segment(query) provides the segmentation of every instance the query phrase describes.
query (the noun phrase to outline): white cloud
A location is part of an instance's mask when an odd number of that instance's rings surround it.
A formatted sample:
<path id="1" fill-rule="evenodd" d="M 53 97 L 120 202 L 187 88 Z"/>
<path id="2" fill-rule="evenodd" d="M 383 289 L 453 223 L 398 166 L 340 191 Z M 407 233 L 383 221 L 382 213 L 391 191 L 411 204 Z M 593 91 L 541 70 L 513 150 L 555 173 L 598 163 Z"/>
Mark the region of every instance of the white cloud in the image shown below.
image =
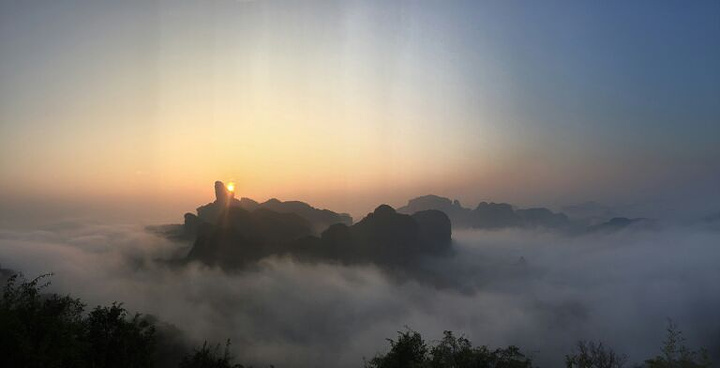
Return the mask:
<path id="1" fill-rule="evenodd" d="M 566 238 L 548 234 L 512 231 L 456 233 L 458 256 L 449 259 L 427 260 L 423 266 L 452 280 L 457 288 L 438 289 L 411 279 L 399 282 L 374 266 L 352 266 L 298 263 L 288 259 L 267 259 L 248 270 L 231 274 L 197 265 L 176 269 L 152 261 L 182 251 L 182 246 L 150 234 L 135 226 L 69 223 L 40 231 L 0 231 L 0 261 L 4 267 L 21 270 L 28 276 L 54 271 L 52 290 L 80 297 L 91 305 L 123 300 L 130 309 L 154 314 L 180 328 L 194 341 L 232 339 L 234 351 L 242 362 L 274 364 L 278 366 L 361 366 L 362 359 L 387 348 L 385 339 L 406 325 L 423 332 L 428 339 L 439 338 L 442 330 L 449 329 L 466 334 L 474 343 L 495 346 L 517 344 L 533 354 L 538 364 L 556 367 L 577 338 L 602 339 L 637 362 L 658 352 L 667 316 L 679 322 L 691 344 L 718 344 L 719 322 L 715 316 L 720 303 L 720 268 L 720 233 L 672 229 L 655 232 L 624 233 L 606 236 Z"/>

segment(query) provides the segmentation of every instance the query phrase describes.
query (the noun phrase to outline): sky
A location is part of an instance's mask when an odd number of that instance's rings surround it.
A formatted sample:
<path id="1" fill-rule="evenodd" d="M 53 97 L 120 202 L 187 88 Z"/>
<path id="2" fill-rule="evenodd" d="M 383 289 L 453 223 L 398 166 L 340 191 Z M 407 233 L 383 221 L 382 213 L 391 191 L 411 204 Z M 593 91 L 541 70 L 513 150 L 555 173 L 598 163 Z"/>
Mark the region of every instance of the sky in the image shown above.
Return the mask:
<path id="1" fill-rule="evenodd" d="M 718 212 L 720 201 L 720 1 L 638 1 L 261 1 L 217 0 L 138 1 L 0 1 L 0 219 L 101 212 L 146 221 L 171 220 L 211 200 L 214 180 L 236 181 L 238 195 L 263 200 L 270 198 L 295 199 L 359 216 L 383 202 L 399 207 L 412 197 L 432 193 L 455 198 L 472 207 L 483 199 L 521 204 L 557 206 L 591 200 L 614 205 L 653 203 L 670 211 Z"/>

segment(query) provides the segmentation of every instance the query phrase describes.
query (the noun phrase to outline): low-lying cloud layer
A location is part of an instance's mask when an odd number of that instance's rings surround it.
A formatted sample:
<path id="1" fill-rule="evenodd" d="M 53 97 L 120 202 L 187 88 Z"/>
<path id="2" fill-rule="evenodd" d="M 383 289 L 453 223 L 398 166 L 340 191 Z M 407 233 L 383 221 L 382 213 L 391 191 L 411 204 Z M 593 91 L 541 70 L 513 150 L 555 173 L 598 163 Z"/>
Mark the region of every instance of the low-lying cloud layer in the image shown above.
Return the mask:
<path id="1" fill-rule="evenodd" d="M 406 325 L 421 332 L 429 339 L 439 338 L 444 329 L 466 334 L 473 343 L 493 346 L 518 345 L 543 367 L 558 366 L 577 339 L 600 339 L 630 356 L 631 363 L 659 353 L 667 316 L 673 318 L 683 330 L 690 346 L 704 345 L 716 356 L 720 349 L 720 283 L 720 232 L 680 228 L 574 237 L 531 231 L 468 231 L 455 233 L 455 256 L 423 259 L 422 267 L 453 281 L 455 288 L 438 288 L 413 278 L 403 279 L 371 265 L 346 266 L 334 264 L 296 262 L 288 258 L 268 258 L 241 272 L 229 273 L 195 264 L 185 267 L 171 267 L 156 259 L 168 259 L 188 251 L 188 244 L 175 243 L 149 233 L 137 226 L 67 222 L 39 231 L 0 231 L 0 262 L 3 267 L 22 271 L 29 277 L 54 271 L 52 291 L 70 293 L 93 305 L 121 301 L 130 309 L 153 314 L 179 328 L 192 342 L 231 340 L 239 362 L 273 364 L 279 367 L 319 367 L 362 366 L 362 359 L 387 348 L 385 339 Z"/>

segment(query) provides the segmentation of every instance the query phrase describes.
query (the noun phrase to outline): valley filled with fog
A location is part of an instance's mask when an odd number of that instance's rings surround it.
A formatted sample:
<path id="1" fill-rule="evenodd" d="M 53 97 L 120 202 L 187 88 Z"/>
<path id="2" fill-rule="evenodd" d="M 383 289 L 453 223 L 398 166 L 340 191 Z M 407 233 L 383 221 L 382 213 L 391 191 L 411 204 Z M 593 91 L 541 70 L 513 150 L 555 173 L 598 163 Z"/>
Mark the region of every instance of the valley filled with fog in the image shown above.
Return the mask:
<path id="1" fill-rule="evenodd" d="M 49 291 L 81 297 L 89 305 L 123 302 L 129 310 L 151 314 L 180 331 L 181 340 L 190 345 L 231 340 L 234 352 L 241 362 L 300 367 L 362 366 L 363 357 L 369 359 L 386 348 L 385 339 L 408 326 L 430 339 L 440 339 L 443 329 L 466 335 L 475 343 L 493 346 L 519 345 L 539 366 L 559 366 L 578 339 L 601 340 L 636 363 L 659 353 L 668 317 L 677 323 L 692 346 L 705 346 L 716 358 L 720 347 L 720 320 L 716 319 L 720 301 L 720 233 L 712 229 L 670 225 L 659 229 L 627 229 L 616 232 L 571 236 L 541 229 L 454 230 L 452 255 L 419 257 L 415 268 L 424 270 L 422 279 L 367 262 L 351 265 L 327 261 L 299 261 L 290 256 L 268 256 L 240 270 L 225 270 L 195 262 L 179 265 L 167 261 L 187 255 L 192 242 L 173 241 L 138 226 L 66 221 L 31 231 L 0 230 L 0 258 L 3 268 L 21 271 L 29 278 L 48 272 L 54 273 Z M 427 275 L 438 275 L 448 282 L 438 284 L 427 281 Z"/>
<path id="2" fill-rule="evenodd" d="M 0 0 L 0 368 L 560 368 L 720 368 L 720 0 L 594 1 L 174 0 L 170 1 Z"/>

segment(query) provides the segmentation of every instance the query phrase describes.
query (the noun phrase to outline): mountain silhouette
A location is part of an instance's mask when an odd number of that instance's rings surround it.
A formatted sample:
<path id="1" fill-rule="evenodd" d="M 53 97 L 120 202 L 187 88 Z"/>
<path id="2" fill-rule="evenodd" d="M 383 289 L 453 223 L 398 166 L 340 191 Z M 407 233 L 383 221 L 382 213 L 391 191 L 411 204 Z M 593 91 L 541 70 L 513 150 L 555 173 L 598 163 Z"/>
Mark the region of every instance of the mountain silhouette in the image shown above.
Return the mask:
<path id="1" fill-rule="evenodd" d="M 347 214 L 341 214 L 325 209 L 319 209 L 300 201 L 288 201 L 284 202 L 274 198 L 262 203 L 244 197 L 239 200 L 234 197 L 234 193 L 227 190 L 225 184 L 220 181 L 216 181 L 214 186 L 216 200 L 212 202 L 197 208 L 197 215 L 190 213 L 185 213 L 184 224 L 184 232 L 191 237 L 197 236 L 198 226 L 204 222 L 216 224 L 223 219 L 219 218 L 227 208 L 241 208 L 252 213 L 258 209 L 267 209 L 279 213 L 294 214 L 304 219 L 308 222 L 312 234 L 319 234 L 333 224 L 340 223 L 351 225 L 353 221 L 351 216 Z"/>
<path id="2" fill-rule="evenodd" d="M 198 226 L 196 239 L 187 257 L 188 260 L 198 260 L 210 265 L 217 265 L 228 268 L 240 267 L 270 255 L 284 253 L 286 249 L 294 241 L 304 236 L 308 236 L 312 234 L 310 223 L 302 217 L 292 213 L 280 213 L 266 209 L 259 208 L 253 211 L 248 211 L 238 206 L 228 206 L 219 213 L 218 220 L 214 223 L 202 221 Z"/>
<path id="3" fill-rule="evenodd" d="M 352 216 L 345 214 L 341 214 L 325 209 L 318 209 L 300 201 L 283 201 L 273 198 L 263 203 L 259 203 L 249 198 L 242 197 L 239 203 L 240 207 L 250 211 L 260 208 L 264 208 L 281 213 L 294 213 L 308 220 L 311 224 L 314 231 L 318 234 L 326 229 L 331 225 L 338 223 L 342 223 L 350 226 L 353 222 Z"/>
<path id="4" fill-rule="evenodd" d="M 354 225 L 350 216 L 316 208 L 299 201 L 282 202 L 274 198 L 261 204 L 248 198 L 235 199 L 222 182 L 215 182 L 215 201 L 198 208 L 197 214 L 185 213 L 184 234 L 195 239 L 186 259 L 188 261 L 197 261 L 226 268 L 241 268 L 268 256 L 287 255 L 303 260 L 314 261 L 335 261 L 345 263 L 371 263 L 410 267 L 416 257 L 426 255 L 442 255 L 451 253 L 451 221 L 444 212 L 436 210 L 422 210 L 411 215 L 399 213 L 387 205 L 381 205 Z"/>
<path id="5" fill-rule="evenodd" d="M 264 208 L 249 211 L 236 206 L 230 206 L 220 214 L 220 219 L 214 224 L 204 221 L 199 227 L 197 237 L 187 257 L 188 261 L 198 261 L 227 268 L 238 268 L 272 255 L 289 255 L 301 260 L 314 261 L 335 261 L 345 263 L 371 263 L 410 267 L 416 257 L 424 255 L 441 255 L 451 252 L 451 224 L 449 219 L 442 211 L 422 211 L 412 216 L 398 213 L 390 206 L 382 205 L 356 224 L 349 226 L 342 223 L 333 224 L 318 237 L 313 235 L 310 225 L 305 219 L 293 213 L 281 213 Z"/>
<path id="6" fill-rule="evenodd" d="M 540 227 L 554 229 L 568 229 L 573 225 L 567 215 L 560 213 L 555 213 L 546 208 L 515 209 L 512 205 L 505 203 L 482 202 L 474 209 L 464 208 L 457 199 L 452 201 L 448 198 L 432 195 L 426 195 L 409 200 L 407 205 L 399 208 L 397 212 L 408 214 L 426 210 L 438 210 L 447 214 L 455 227 L 462 228 L 493 229 L 522 227 L 529 228 L 535 228 Z"/>

